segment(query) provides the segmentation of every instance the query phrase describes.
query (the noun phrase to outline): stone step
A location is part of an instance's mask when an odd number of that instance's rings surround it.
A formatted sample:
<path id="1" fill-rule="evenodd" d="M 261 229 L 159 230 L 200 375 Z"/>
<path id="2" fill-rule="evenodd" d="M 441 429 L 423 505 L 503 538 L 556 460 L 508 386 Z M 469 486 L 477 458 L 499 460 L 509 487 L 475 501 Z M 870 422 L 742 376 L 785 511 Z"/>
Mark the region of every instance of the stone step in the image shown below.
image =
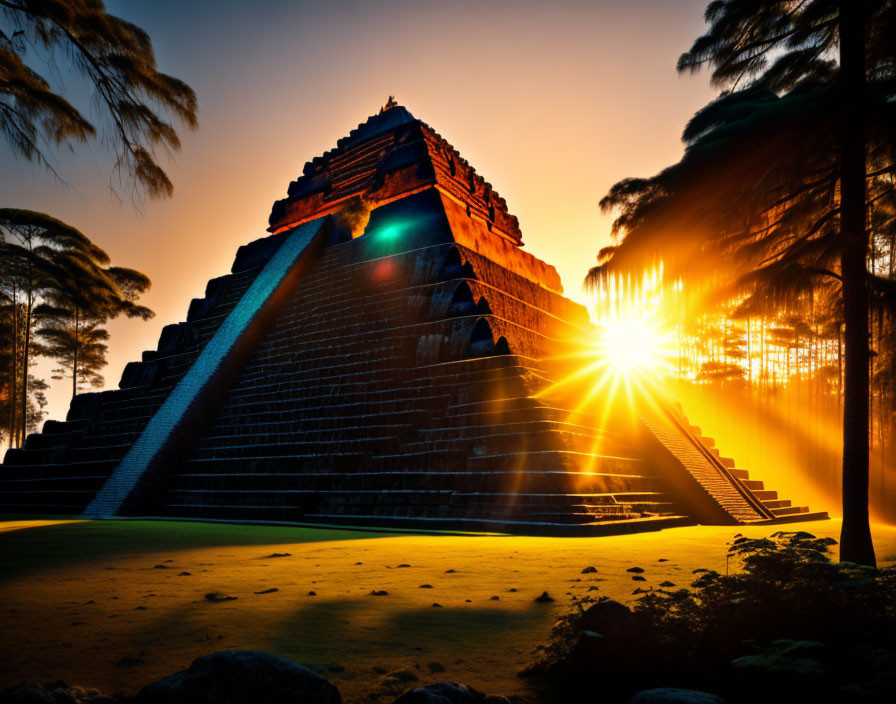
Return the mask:
<path id="1" fill-rule="evenodd" d="M 188 453 L 187 458 L 192 461 L 202 459 L 220 459 L 292 457 L 298 455 L 369 453 L 398 448 L 398 438 L 377 437 L 349 438 L 325 441 L 321 440 L 304 441 L 294 440 L 287 442 L 264 442 L 265 438 L 257 438 L 238 436 L 225 441 L 208 441 L 204 439 Z"/>
<path id="2" fill-rule="evenodd" d="M 424 439 L 408 443 L 403 446 L 403 450 L 414 452 L 459 449 L 478 455 L 490 455 L 531 451 L 541 452 L 548 451 L 568 451 L 590 455 L 610 455 L 636 459 L 632 450 L 625 451 L 618 445 L 598 436 L 559 430 L 536 430 L 514 429 L 510 426 L 503 432 L 488 432 L 494 429 L 479 429 L 480 435 L 452 433 L 440 429 L 438 437 L 429 436 L 424 429 L 420 434 Z"/>
<path id="3" fill-rule="evenodd" d="M 422 397 L 405 394 L 397 391 L 387 394 L 379 394 L 374 391 L 342 395 L 336 402 L 327 404 L 334 399 L 329 393 L 301 398 L 301 404 L 297 404 L 295 398 L 281 401 L 250 401 L 229 404 L 220 408 L 217 418 L 225 420 L 233 416 L 245 417 L 257 416 L 259 420 L 269 419 L 271 414 L 282 414 L 281 417 L 300 418 L 306 417 L 310 414 L 319 415 L 321 408 L 330 408 L 334 413 L 334 417 L 338 417 L 339 413 L 345 411 L 349 415 L 355 415 L 365 410 L 372 412 L 379 408 L 386 412 L 396 411 L 407 407 L 410 402 L 416 402 L 417 408 L 436 407 L 447 401 L 449 397 L 441 394 Z"/>
<path id="4" fill-rule="evenodd" d="M 190 460 L 185 462 L 183 473 L 172 476 L 169 486 L 174 490 L 179 488 L 208 489 L 219 487 L 247 493 L 260 492 L 265 489 L 275 492 L 303 489 L 330 489 L 342 491 L 360 490 L 441 489 L 463 492 L 560 493 L 622 493 L 659 491 L 661 482 L 653 477 L 561 471 L 489 471 L 485 472 L 463 471 L 452 474 L 442 471 L 415 470 L 371 471 L 359 469 L 365 465 L 356 458 L 351 462 L 348 456 L 329 456 L 281 458 L 260 458 L 253 462 L 235 459 L 215 460 Z M 340 463 L 343 471 L 334 470 Z"/>
<path id="5" fill-rule="evenodd" d="M 591 471 L 637 475 L 646 473 L 650 469 L 642 459 L 573 451 L 548 449 L 549 450 L 523 451 L 476 455 L 469 457 L 466 464 L 469 469 L 477 469 L 484 468 L 510 470 L 524 469 L 533 470 L 554 470 Z"/>
<path id="6" fill-rule="evenodd" d="M 776 517 L 793 515 L 794 514 L 804 514 L 809 513 L 809 508 L 806 506 L 789 506 L 785 507 L 772 508 L 772 512 Z"/>

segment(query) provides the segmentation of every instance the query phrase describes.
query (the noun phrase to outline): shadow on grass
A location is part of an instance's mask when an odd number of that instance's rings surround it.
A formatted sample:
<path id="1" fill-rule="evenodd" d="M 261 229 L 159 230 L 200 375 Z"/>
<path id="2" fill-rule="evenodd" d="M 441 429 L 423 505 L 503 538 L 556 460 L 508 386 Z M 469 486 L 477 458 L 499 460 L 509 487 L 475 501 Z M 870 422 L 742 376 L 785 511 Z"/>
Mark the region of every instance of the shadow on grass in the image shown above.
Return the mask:
<path id="1" fill-rule="evenodd" d="M 0 533 L 0 580 L 41 572 L 49 569 L 99 561 L 114 563 L 117 557 L 221 546 L 282 545 L 303 543 L 393 537 L 401 534 L 300 527 L 215 523 L 135 520 L 131 521 L 88 521 L 37 526 Z M 39 516 L 31 516 L 28 520 L 37 520 Z"/>
<path id="2" fill-rule="evenodd" d="M 279 633 L 269 641 L 273 651 L 311 666 L 322 667 L 335 663 L 345 664 L 361 651 L 374 651 L 385 664 L 408 657 L 426 657 L 424 653 L 441 656 L 466 657 L 473 651 L 492 648 L 496 643 L 505 643 L 508 636 L 518 632 L 522 637 L 534 630 L 548 629 L 555 619 L 546 609 L 534 607 L 524 610 L 487 607 L 414 607 L 403 609 L 398 605 L 378 601 L 381 597 L 370 597 L 370 603 L 362 599 L 322 600 L 303 606 L 284 618 Z M 384 607 L 395 610 L 391 613 L 384 613 L 380 619 L 369 617 Z"/>

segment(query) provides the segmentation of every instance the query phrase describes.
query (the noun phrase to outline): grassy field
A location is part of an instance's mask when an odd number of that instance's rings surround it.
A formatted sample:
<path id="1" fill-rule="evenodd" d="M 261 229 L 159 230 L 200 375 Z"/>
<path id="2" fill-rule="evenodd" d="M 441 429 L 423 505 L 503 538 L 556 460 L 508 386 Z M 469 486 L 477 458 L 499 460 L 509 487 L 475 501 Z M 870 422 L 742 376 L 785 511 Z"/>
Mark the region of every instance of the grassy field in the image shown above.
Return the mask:
<path id="1" fill-rule="evenodd" d="M 0 688 L 24 681 L 63 680 L 112 692 L 135 693 L 143 685 L 184 667 L 201 654 L 222 649 L 264 649 L 318 668 L 340 688 L 347 702 L 390 698 L 410 686 L 447 679 L 466 683 L 497 695 L 525 694 L 527 684 L 515 674 L 533 659 L 534 646 L 546 641 L 555 618 L 570 610 L 572 596 L 605 595 L 628 602 L 634 589 L 668 580 L 685 587 L 696 567 L 726 570 L 726 544 L 738 531 L 751 536 L 769 535 L 775 528 L 688 527 L 638 535 L 598 538 L 549 538 L 402 534 L 288 527 L 179 522 L 26 520 L 0 521 Z M 896 527 L 875 526 L 875 542 L 881 563 L 896 562 Z M 840 525 L 836 520 L 790 527 L 837 538 Z M 215 590 L 238 599 L 213 603 L 204 597 Z M 626 568 L 642 566 L 647 582 L 635 582 Z M 545 589 L 556 601 L 546 604 L 533 601 Z M 583 568 L 594 565 L 597 574 L 581 574 Z"/>

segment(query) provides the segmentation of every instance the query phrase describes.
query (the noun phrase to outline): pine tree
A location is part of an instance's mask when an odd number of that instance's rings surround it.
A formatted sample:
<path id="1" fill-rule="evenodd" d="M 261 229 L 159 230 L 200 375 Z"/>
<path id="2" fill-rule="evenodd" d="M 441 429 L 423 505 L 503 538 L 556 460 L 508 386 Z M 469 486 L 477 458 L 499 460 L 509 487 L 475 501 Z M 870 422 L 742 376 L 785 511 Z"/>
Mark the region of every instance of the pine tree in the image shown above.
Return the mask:
<path id="1" fill-rule="evenodd" d="M 620 211 L 613 230 L 624 237 L 608 262 L 590 272 L 592 282 L 610 271 L 661 257 L 671 273 L 704 274 L 707 280 L 725 271 L 731 296 L 747 294 L 765 306 L 795 306 L 809 294 L 824 296 L 838 308 L 844 329 L 843 524 L 840 559 L 866 564 L 875 564 L 868 519 L 869 426 L 869 360 L 868 315 L 869 292 L 892 301 L 886 283 L 868 273 L 869 238 L 866 226 L 869 214 L 892 198 L 896 142 L 896 44 L 891 40 L 896 22 L 896 4 L 891 0 L 714 0 L 705 11 L 710 27 L 679 60 L 679 71 L 694 71 L 710 64 L 713 83 L 725 90 L 719 98 L 695 115 L 683 131 L 687 150 L 681 161 L 650 179 L 627 179 L 613 186 L 601 206 Z"/>

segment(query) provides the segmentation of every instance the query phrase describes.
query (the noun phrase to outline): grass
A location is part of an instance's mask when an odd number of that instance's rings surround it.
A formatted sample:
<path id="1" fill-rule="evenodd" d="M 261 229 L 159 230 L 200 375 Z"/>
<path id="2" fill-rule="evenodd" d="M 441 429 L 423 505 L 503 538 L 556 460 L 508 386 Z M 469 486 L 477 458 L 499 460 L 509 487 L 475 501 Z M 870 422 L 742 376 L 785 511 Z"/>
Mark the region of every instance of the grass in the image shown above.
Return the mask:
<path id="1" fill-rule="evenodd" d="M 464 682 L 493 694 L 525 694 L 527 684 L 515 674 L 534 659 L 534 646 L 547 641 L 553 622 L 570 609 L 572 596 L 607 595 L 627 602 L 635 589 L 668 580 L 685 586 L 698 566 L 725 571 L 726 544 L 737 531 L 759 538 L 776 528 L 688 527 L 647 534 L 597 538 L 552 538 L 403 534 L 294 527 L 158 521 L 76 521 L 26 519 L 0 523 L 0 605 L 0 688 L 24 681 L 60 679 L 110 692 L 134 693 L 145 684 L 186 666 L 203 653 L 229 648 L 269 650 L 319 669 L 340 688 L 347 702 L 390 698 L 409 686 L 446 679 Z M 874 527 L 879 558 L 896 560 L 896 528 Z M 798 526 L 817 535 L 838 537 L 839 522 L 827 521 Z M 211 604 L 203 595 L 218 590 L 239 599 Z M 643 567 L 647 582 L 633 582 L 627 567 Z M 545 589 L 556 601 L 546 604 L 533 602 Z M 589 564 L 598 568 L 596 574 L 580 574 Z"/>

